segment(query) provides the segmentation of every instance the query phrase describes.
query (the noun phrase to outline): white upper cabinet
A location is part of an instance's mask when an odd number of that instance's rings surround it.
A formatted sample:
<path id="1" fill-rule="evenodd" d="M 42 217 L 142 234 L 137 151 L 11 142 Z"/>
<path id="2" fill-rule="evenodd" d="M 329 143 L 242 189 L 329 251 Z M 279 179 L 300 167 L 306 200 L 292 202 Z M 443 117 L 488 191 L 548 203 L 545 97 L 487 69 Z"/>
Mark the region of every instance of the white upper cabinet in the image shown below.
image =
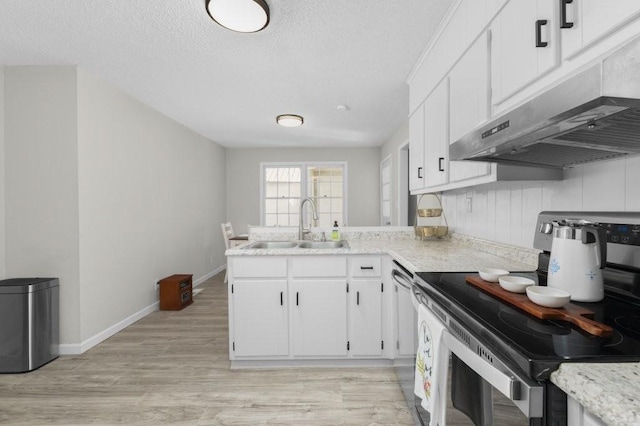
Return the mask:
<path id="1" fill-rule="evenodd" d="M 450 120 L 449 143 L 453 143 L 473 129 L 488 120 L 490 108 L 489 67 L 489 35 L 485 32 L 476 41 L 450 72 Z M 449 161 L 449 182 L 456 182 L 487 175 L 491 173 L 491 164 L 486 162 L 458 161 Z"/>
<path id="2" fill-rule="evenodd" d="M 559 28 L 558 16 L 559 10 L 557 1 L 547 0 L 510 0 L 496 17 L 491 26 L 492 41 L 491 56 L 491 65 L 492 101 L 495 106 L 544 74 L 559 66 L 558 32 Z"/>
<path id="3" fill-rule="evenodd" d="M 432 187 L 448 183 L 449 129 L 449 81 L 446 77 L 434 90 L 425 101 L 425 125 L 424 148 L 425 183 L 427 187 Z"/>
<path id="4" fill-rule="evenodd" d="M 638 17 L 640 13 L 640 0 L 559 0 L 561 4 L 560 11 L 560 18 L 562 49 L 562 55 L 564 59 L 570 58 L 583 49 L 593 44 L 630 21 Z"/>
<path id="5" fill-rule="evenodd" d="M 416 111 L 411 115 L 409 122 L 409 148 L 410 152 L 409 163 L 409 189 L 412 191 L 420 190 L 425 186 L 424 179 L 424 147 L 425 125 L 424 121 L 425 117 L 424 110 L 424 105 L 420 105 Z"/>
<path id="6" fill-rule="evenodd" d="M 453 143 L 473 129 L 488 119 L 489 111 L 489 85 L 488 36 L 485 32 L 476 41 L 450 72 L 450 133 L 449 142 Z"/>
<path id="7" fill-rule="evenodd" d="M 507 0 L 462 0 L 454 3 L 453 8 L 446 16 L 441 28 L 436 31 L 436 42 L 432 45 L 428 45 L 428 49 L 415 66 L 408 80 L 410 87 L 410 112 L 415 111 L 433 89 L 442 80 L 468 47 L 485 29 L 491 20 Z"/>

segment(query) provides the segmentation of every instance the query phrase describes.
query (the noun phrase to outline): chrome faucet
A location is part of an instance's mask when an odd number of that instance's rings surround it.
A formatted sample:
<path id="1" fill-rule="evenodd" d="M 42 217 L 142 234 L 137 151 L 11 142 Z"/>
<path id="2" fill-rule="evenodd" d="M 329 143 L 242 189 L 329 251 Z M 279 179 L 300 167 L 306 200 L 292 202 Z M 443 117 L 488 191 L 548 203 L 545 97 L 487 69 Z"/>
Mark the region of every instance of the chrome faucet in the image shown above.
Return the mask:
<path id="1" fill-rule="evenodd" d="M 305 230 L 303 226 L 303 208 L 305 203 L 308 202 L 311 204 L 313 215 L 313 220 L 318 220 L 318 217 L 315 204 L 311 197 L 306 197 L 301 201 L 300 206 L 299 217 L 298 240 L 304 240 L 304 234 L 310 232 L 310 230 Z M 309 229 L 311 226 L 309 223 Z"/>

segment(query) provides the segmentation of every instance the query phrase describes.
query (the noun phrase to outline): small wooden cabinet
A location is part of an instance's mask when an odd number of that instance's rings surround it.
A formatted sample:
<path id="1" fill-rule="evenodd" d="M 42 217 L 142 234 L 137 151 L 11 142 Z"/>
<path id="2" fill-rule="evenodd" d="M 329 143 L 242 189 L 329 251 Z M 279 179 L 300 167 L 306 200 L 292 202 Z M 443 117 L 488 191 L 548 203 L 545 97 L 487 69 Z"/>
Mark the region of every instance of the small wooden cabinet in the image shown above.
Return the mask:
<path id="1" fill-rule="evenodd" d="M 160 310 L 180 310 L 189 305 L 193 302 L 192 297 L 192 274 L 176 274 L 163 279 L 159 281 L 159 300 Z"/>

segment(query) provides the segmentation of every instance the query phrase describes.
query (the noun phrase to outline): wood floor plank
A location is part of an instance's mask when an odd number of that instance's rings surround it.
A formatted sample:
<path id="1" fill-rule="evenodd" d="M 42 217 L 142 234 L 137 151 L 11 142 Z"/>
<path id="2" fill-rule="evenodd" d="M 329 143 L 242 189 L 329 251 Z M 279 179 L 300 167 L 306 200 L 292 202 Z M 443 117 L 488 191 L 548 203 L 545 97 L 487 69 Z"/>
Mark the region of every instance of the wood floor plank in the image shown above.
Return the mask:
<path id="1" fill-rule="evenodd" d="M 38 370 L 24 374 L 0 375 L 0 424 L 19 425 L 157 424 L 192 425 L 413 425 L 393 368 L 300 368 L 264 370 L 230 370 L 228 351 L 227 295 L 222 273 L 203 283 L 192 305 L 181 311 L 156 311 L 81 355 L 63 356 Z"/>

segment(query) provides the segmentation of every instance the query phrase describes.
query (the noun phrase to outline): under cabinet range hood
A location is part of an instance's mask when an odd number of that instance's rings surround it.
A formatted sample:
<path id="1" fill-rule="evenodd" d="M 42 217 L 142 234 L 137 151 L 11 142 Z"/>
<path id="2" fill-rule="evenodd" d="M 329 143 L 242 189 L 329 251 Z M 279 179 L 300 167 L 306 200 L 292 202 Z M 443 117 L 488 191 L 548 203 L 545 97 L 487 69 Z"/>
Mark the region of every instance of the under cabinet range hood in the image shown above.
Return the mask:
<path id="1" fill-rule="evenodd" d="M 450 159 L 455 160 L 480 160 L 515 165 L 523 165 L 556 168 L 566 168 L 585 163 L 640 153 L 640 38 L 617 51 L 600 63 L 568 79 L 519 106 L 502 114 L 454 143 L 450 147 Z"/>

